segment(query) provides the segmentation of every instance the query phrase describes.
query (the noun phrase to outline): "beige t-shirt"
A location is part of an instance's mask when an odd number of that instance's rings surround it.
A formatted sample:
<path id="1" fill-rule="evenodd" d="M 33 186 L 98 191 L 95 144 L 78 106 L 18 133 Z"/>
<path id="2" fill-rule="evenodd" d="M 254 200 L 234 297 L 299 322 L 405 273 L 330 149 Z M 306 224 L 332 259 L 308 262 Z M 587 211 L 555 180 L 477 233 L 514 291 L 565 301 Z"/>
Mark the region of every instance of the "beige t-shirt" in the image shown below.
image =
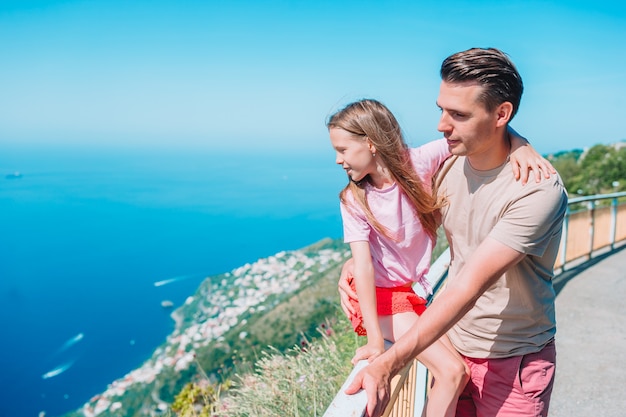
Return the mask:
<path id="1" fill-rule="evenodd" d="M 521 355 L 539 351 L 553 339 L 556 331 L 555 314 L 555 294 L 552 283 L 553 269 L 559 246 L 563 219 L 567 204 L 567 197 L 558 174 L 537 184 L 532 178 L 525 186 L 515 180 L 509 163 L 490 171 L 478 171 L 473 169 L 465 157 L 459 157 L 442 180 L 438 193 L 448 198 L 448 204 L 442 210 L 443 225 L 451 247 L 451 262 L 448 279 L 452 280 L 484 239 L 489 236 L 515 250 L 526 254 L 522 261 L 510 269 L 478 299 L 475 305 L 448 333 L 453 344 L 463 355 L 475 358 L 501 358 Z"/>

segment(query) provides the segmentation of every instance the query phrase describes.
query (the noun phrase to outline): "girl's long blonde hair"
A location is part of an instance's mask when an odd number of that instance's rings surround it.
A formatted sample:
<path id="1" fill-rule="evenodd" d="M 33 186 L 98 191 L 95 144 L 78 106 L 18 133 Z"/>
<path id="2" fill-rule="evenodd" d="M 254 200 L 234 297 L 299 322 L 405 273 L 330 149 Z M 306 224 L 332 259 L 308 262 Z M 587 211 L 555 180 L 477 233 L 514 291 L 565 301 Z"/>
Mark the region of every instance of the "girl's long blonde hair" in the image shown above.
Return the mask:
<path id="1" fill-rule="evenodd" d="M 328 129 L 333 128 L 340 128 L 352 134 L 356 140 L 370 141 L 376 149 L 376 157 L 382 159 L 396 183 L 408 198 L 423 228 L 431 237 L 435 238 L 438 225 L 437 210 L 440 206 L 433 195 L 427 191 L 413 168 L 408 147 L 405 141 L 399 124 L 389 109 L 381 103 L 372 99 L 364 99 L 349 104 L 331 116 L 326 124 Z M 346 205 L 346 194 L 349 189 L 358 203 L 363 209 L 369 222 L 382 234 L 391 237 L 389 231 L 377 221 L 370 209 L 365 195 L 364 184 L 371 181 L 369 174 L 358 183 L 350 180 L 348 184 L 339 194 L 340 200 Z"/>

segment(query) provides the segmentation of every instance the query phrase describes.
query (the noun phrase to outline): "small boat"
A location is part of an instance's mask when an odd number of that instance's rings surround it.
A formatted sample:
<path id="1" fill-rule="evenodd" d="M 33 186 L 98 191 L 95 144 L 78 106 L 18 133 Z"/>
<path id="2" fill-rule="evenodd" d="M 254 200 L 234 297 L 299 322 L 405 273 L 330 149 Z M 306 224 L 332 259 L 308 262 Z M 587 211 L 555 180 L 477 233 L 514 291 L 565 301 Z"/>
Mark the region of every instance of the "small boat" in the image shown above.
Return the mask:
<path id="1" fill-rule="evenodd" d="M 164 300 L 161 302 L 161 306 L 164 308 L 172 308 L 173 306 L 173 302 L 169 300 Z"/>

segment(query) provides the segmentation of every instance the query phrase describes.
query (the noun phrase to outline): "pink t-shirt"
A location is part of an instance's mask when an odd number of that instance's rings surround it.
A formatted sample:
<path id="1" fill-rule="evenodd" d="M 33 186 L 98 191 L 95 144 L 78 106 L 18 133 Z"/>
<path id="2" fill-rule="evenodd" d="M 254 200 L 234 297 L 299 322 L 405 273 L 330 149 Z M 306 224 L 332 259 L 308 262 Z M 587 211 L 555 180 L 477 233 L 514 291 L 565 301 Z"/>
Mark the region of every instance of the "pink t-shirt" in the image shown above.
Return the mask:
<path id="1" fill-rule="evenodd" d="M 429 270 L 434 241 L 423 228 L 408 198 L 395 183 L 390 187 L 380 190 L 368 184 L 365 187 L 366 198 L 374 216 L 396 239 L 391 239 L 380 233 L 368 222 L 364 212 L 355 200 L 351 192 L 346 193 L 347 204 L 340 204 L 343 222 L 344 242 L 368 241 L 375 273 L 375 285 L 379 287 L 395 287 L 418 281 L 428 295 L 433 291 L 424 276 Z M 432 179 L 442 162 L 451 155 L 445 139 L 440 139 L 409 150 L 414 168 L 426 191 L 431 192 Z"/>

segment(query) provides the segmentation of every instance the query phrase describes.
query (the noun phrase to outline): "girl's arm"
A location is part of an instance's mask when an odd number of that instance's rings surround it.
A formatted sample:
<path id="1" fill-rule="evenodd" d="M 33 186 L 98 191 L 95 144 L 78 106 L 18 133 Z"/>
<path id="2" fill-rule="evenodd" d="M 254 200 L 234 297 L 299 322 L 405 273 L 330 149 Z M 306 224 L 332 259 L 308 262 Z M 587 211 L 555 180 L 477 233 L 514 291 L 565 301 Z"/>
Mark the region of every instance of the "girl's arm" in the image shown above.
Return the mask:
<path id="1" fill-rule="evenodd" d="M 354 365 L 360 360 L 368 358 L 370 362 L 384 352 L 384 340 L 378 318 L 377 310 L 374 274 L 374 270 L 369 246 L 369 242 L 364 241 L 350 242 L 352 254 L 354 261 L 354 276 L 358 299 L 367 333 L 367 344 L 357 349 L 352 361 Z"/>
<path id="2" fill-rule="evenodd" d="M 534 174 L 536 182 L 540 182 L 542 175 L 546 179 L 557 172 L 550 162 L 539 154 L 524 137 L 520 136 L 514 129 L 509 126 L 508 130 L 510 138 L 511 147 L 510 158 L 512 168 L 516 180 L 521 180 L 522 184 L 526 184 L 532 170 Z"/>
<path id="3" fill-rule="evenodd" d="M 531 170 L 537 183 L 543 178 L 550 178 L 550 174 L 556 174 L 557 172 L 550 162 L 538 153 L 530 144 L 526 139 L 509 126 L 508 131 L 510 139 L 511 147 L 510 157 L 511 165 L 515 179 L 520 180 L 522 184 L 526 184 L 531 175 Z M 419 154 L 413 155 L 415 168 L 418 173 L 423 172 L 430 172 L 430 176 L 436 175 L 441 165 L 450 155 L 449 148 L 445 139 L 439 139 L 416 148 Z"/>

